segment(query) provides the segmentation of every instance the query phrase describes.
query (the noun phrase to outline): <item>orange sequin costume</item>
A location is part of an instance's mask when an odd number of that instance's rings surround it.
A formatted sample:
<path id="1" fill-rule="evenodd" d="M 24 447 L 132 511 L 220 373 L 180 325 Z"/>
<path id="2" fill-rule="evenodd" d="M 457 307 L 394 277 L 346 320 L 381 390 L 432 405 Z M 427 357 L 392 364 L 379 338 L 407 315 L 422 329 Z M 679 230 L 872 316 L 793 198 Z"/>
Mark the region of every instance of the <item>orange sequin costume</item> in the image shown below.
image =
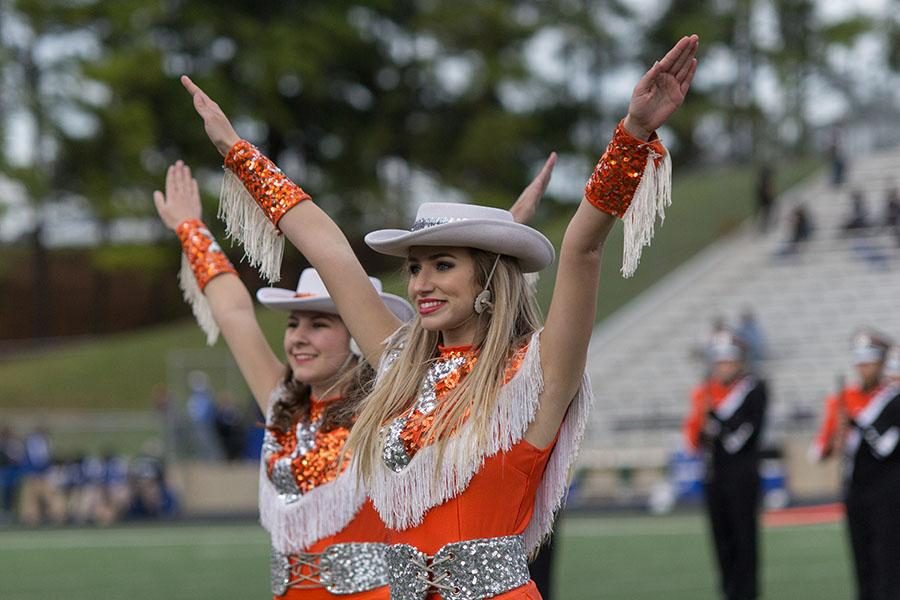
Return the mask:
<path id="1" fill-rule="evenodd" d="M 198 219 L 190 219 L 181 223 L 176 227 L 175 231 L 181 242 L 184 253 L 201 291 L 205 288 L 209 281 L 218 275 L 225 273 L 236 274 L 236 271 L 204 223 Z"/>
<path id="2" fill-rule="evenodd" d="M 275 227 L 286 212 L 301 202 L 311 200 L 311 196 L 284 175 L 280 168 L 251 144 L 244 140 L 239 140 L 229 151 L 223 164 L 235 174 Z"/>
<path id="3" fill-rule="evenodd" d="M 438 346 L 439 355 L 437 360 L 451 364 L 455 363 L 459 364 L 433 383 L 433 393 L 437 404 L 448 398 L 453 391 L 472 370 L 478 360 L 478 353 L 470 346 L 460 346 L 452 347 Z M 417 401 L 404 418 L 405 424 L 398 434 L 410 459 L 418 450 L 435 441 L 434 436 L 429 434 L 434 422 L 437 406 L 427 408 Z M 524 343 L 511 358 L 505 372 L 504 383 L 508 382 L 517 371 L 529 346 Z"/>
<path id="4" fill-rule="evenodd" d="M 303 495 L 333 483 L 349 464 L 349 456 L 340 465 L 338 460 L 350 430 L 345 427 L 339 427 L 326 431 L 319 430 L 323 415 L 327 407 L 341 398 L 318 400 L 312 397 L 309 415 L 297 415 L 291 428 L 287 431 L 271 426 L 267 427 L 263 450 L 266 475 L 281 493 L 285 503 L 298 502 Z M 324 553 L 331 545 L 356 542 L 384 542 L 385 527 L 370 502 L 365 502 L 350 522 L 338 532 L 315 541 L 302 551 L 312 554 Z M 332 600 L 336 598 L 351 600 L 387 600 L 389 593 L 386 587 L 350 594 L 335 595 L 322 588 L 291 587 L 282 595 L 273 597 L 279 600 Z M 299 573 L 308 576 L 313 575 L 309 568 L 293 560 Z"/>
<path id="5" fill-rule="evenodd" d="M 536 494 L 555 445 L 555 440 L 545 448 L 538 448 L 523 439 L 507 450 L 487 457 L 461 493 L 428 510 L 419 525 L 401 530 L 388 529 L 386 542 L 390 544 L 409 544 L 431 556 L 448 543 L 523 534 L 530 522 L 534 511 Z M 467 346 L 457 347 L 439 347 L 438 361 L 461 360 L 446 374 L 434 381 L 435 403 L 431 410 L 423 410 L 416 406 L 395 422 L 405 423 L 401 435 L 404 447 L 411 456 L 435 440 L 428 433 L 433 423 L 432 415 L 441 402 L 446 399 L 471 371 L 478 359 L 477 352 Z M 541 600 L 534 582 L 529 581 L 518 588 L 493 596 L 491 600 Z M 504 384 L 509 383 L 521 368 L 529 346 L 524 343 L 510 357 L 504 372 Z M 438 593 L 430 593 L 427 600 L 440 600 L 444 597 Z"/>
<path id="6" fill-rule="evenodd" d="M 652 160 L 659 166 L 667 152 L 655 132 L 648 141 L 639 140 L 626 131 L 623 120 L 617 125 L 614 135 L 596 166 L 585 187 L 585 198 L 595 207 L 604 212 L 615 216 L 620 219 L 624 218 L 644 174 L 648 161 Z"/>
<path id="7" fill-rule="evenodd" d="M 339 464 L 338 459 L 350 432 L 348 428 L 338 427 L 328 431 L 321 431 L 319 427 L 326 407 L 331 401 L 312 400 L 309 417 L 303 424 L 297 423 L 287 432 L 271 426 L 266 429 L 275 443 L 270 445 L 270 451 L 266 453 L 267 473 L 273 479 L 275 464 L 289 456 L 293 479 L 300 493 L 306 493 L 320 485 L 334 480 L 349 464 L 349 455 Z M 308 449 L 304 447 L 298 453 L 298 432 L 301 428 L 307 436 L 312 435 Z"/>

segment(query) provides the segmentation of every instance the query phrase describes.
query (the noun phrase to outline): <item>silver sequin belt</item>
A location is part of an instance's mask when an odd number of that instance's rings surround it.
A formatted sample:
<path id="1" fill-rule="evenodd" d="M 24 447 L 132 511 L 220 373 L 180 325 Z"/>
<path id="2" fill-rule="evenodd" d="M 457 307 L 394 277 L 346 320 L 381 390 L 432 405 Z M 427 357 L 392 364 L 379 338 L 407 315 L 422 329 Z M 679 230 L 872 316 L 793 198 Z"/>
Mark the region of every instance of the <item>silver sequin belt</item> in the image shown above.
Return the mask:
<path id="1" fill-rule="evenodd" d="M 277 596 L 285 594 L 288 589 L 324 589 L 333 594 L 342 595 L 358 593 L 387 585 L 388 579 L 385 544 L 355 542 L 334 544 L 328 547 L 321 553 L 304 553 L 286 554 L 272 550 L 271 561 L 271 574 L 272 592 Z"/>
<path id="2" fill-rule="evenodd" d="M 479 600 L 493 597 L 526 584 L 530 579 L 524 542 L 521 536 L 500 537 L 469 540 L 447 544 L 431 557 L 409 544 L 388 545 L 386 554 L 391 600 L 425 600 L 429 594 L 438 593 L 446 600 Z"/>

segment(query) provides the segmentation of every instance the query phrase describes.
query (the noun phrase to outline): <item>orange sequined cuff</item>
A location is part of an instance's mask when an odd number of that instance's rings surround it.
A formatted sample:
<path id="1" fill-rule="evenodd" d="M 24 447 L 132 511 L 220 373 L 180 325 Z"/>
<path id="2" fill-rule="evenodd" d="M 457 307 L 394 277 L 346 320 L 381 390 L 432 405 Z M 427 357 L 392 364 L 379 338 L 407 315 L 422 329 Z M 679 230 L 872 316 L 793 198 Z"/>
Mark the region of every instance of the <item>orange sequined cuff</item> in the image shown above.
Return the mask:
<path id="1" fill-rule="evenodd" d="M 644 173 L 648 160 L 654 160 L 658 166 L 666 155 L 666 151 L 655 132 L 648 141 L 639 140 L 626 131 L 623 120 L 617 126 L 612 139 L 596 166 L 585 188 L 585 198 L 597 209 L 622 219 L 630 205 Z"/>
<path id="2" fill-rule="evenodd" d="M 236 273 L 235 269 L 203 222 L 198 219 L 189 219 L 178 225 L 175 231 L 181 242 L 184 254 L 187 259 L 201 292 L 211 279 L 223 273 Z"/>
<path id="3" fill-rule="evenodd" d="M 254 146 L 245 140 L 239 140 L 229 151 L 225 158 L 224 165 L 236 175 L 263 211 L 268 219 L 276 226 L 286 212 L 304 200 L 311 200 L 310 196 L 288 178 L 284 174 L 275 164 Z"/>

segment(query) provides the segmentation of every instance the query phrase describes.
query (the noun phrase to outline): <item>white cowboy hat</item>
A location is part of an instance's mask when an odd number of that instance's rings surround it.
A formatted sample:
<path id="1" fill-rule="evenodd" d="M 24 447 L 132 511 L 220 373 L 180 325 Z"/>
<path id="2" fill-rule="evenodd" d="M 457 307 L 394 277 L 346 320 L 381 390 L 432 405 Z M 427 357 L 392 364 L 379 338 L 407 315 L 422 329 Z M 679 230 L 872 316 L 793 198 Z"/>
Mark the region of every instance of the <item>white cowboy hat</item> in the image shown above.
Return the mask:
<path id="1" fill-rule="evenodd" d="M 281 288 L 267 287 L 259 289 L 256 294 L 259 301 L 265 306 L 274 310 L 292 311 L 296 310 L 334 314 L 339 314 L 337 308 L 329 294 L 320 276 L 314 268 L 307 268 L 302 270 L 296 291 Z M 414 311 L 410 304 L 400 297 L 392 294 L 382 292 L 382 285 L 380 280 L 373 277 L 368 278 L 389 310 L 402 321 L 408 321 L 413 317 Z"/>
<path id="2" fill-rule="evenodd" d="M 365 241 L 374 251 L 393 256 L 406 257 L 411 246 L 453 246 L 474 248 L 513 257 L 518 259 L 523 272 L 537 272 L 550 265 L 555 257 L 555 251 L 549 240 L 537 230 L 516 222 L 510 212 L 500 209 L 461 203 L 424 203 L 419 207 L 415 221 L 409 230 L 397 229 L 376 230 L 365 236 Z"/>

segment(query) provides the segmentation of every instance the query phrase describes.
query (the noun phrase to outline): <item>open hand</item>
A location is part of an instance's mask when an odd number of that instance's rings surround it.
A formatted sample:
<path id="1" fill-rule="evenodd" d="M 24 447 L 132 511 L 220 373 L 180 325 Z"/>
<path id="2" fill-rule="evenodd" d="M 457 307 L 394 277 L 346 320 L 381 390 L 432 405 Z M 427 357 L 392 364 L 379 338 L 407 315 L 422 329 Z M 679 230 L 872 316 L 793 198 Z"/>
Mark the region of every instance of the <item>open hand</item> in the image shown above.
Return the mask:
<path id="1" fill-rule="evenodd" d="M 199 190 L 197 182 L 191 175 L 190 168 L 179 160 L 168 168 L 166 177 L 165 194 L 159 191 L 155 191 L 153 197 L 155 205 L 161 219 L 167 228 L 174 230 L 178 225 L 187 220 L 201 218 L 201 206 Z"/>
<path id="2" fill-rule="evenodd" d="M 180 82 L 191 95 L 195 109 L 203 120 L 206 133 L 222 156 L 226 156 L 231 147 L 240 139 L 226 116 L 217 103 L 213 100 L 187 76 L 183 75 Z"/>
<path id="3" fill-rule="evenodd" d="M 697 61 L 695 57 L 699 44 L 698 35 L 685 36 L 659 61 L 645 73 L 634 89 L 624 126 L 633 136 L 645 140 L 668 119 L 683 102 L 697 68 Z"/>
<path id="4" fill-rule="evenodd" d="M 538 206 L 549 184 L 557 159 L 556 153 L 552 152 L 535 178 L 522 192 L 511 208 L 509 209 L 517 223 L 525 224 L 529 223 L 534 216 Z"/>

